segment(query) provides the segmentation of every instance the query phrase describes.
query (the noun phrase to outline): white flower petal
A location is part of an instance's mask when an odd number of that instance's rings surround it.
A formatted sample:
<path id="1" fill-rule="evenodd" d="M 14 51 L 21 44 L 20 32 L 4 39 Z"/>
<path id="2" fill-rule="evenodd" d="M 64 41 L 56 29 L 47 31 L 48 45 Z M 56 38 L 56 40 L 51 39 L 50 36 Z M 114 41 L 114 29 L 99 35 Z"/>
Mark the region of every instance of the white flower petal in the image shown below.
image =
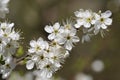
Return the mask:
<path id="1" fill-rule="evenodd" d="M 112 19 L 108 18 L 106 19 L 105 19 L 104 23 L 107 25 L 111 25 L 112 23 Z"/>
<path id="2" fill-rule="evenodd" d="M 55 40 L 56 42 L 60 44 L 64 44 L 66 40 L 66 38 L 64 38 L 65 34 L 60 34 L 62 35 L 57 36 Z"/>
<path id="3" fill-rule="evenodd" d="M 31 40 L 30 43 L 30 44 L 31 47 L 35 47 L 36 45 L 36 41 L 35 40 Z"/>
<path id="4" fill-rule="evenodd" d="M 61 64 L 59 63 L 55 63 L 55 66 L 58 68 L 62 67 L 61 66 Z"/>
<path id="5" fill-rule="evenodd" d="M 47 74 L 47 78 L 51 78 L 52 76 L 52 72 L 48 72 Z"/>
<path id="6" fill-rule="evenodd" d="M 89 23 L 84 23 L 84 27 L 86 28 L 90 28 L 91 26 L 91 24 Z"/>
<path id="7" fill-rule="evenodd" d="M 105 24 L 101 24 L 101 28 L 103 29 L 107 29 L 107 26 Z"/>
<path id="8" fill-rule="evenodd" d="M 34 62 L 32 60 L 28 60 L 30 61 L 27 61 L 26 68 L 30 70 L 31 69 L 34 67 Z"/>
<path id="9" fill-rule="evenodd" d="M 72 37 L 72 42 L 79 42 L 80 41 L 79 37 L 75 36 Z"/>
<path id="10" fill-rule="evenodd" d="M 64 58 L 67 58 L 69 55 L 70 54 L 69 51 L 66 50 L 65 55 L 64 53 Z"/>
<path id="11" fill-rule="evenodd" d="M 9 72 L 5 72 L 2 76 L 3 79 L 7 78 L 10 74 L 10 70 Z"/>
<path id="12" fill-rule="evenodd" d="M 76 29 L 71 29 L 73 30 L 70 30 L 68 34 L 71 36 L 72 36 L 76 35 L 77 31 Z"/>
<path id="13" fill-rule="evenodd" d="M 51 40 L 55 39 L 55 34 L 53 33 L 49 35 L 48 34 L 48 39 Z"/>
<path id="14" fill-rule="evenodd" d="M 58 22 L 53 25 L 54 30 L 58 30 L 60 28 L 60 24 Z"/>
<path id="15" fill-rule="evenodd" d="M 81 26 L 83 25 L 85 21 L 83 20 L 85 19 L 79 18 L 81 19 L 77 19 L 77 24 Z"/>
<path id="16" fill-rule="evenodd" d="M 36 41 L 39 42 L 43 41 L 43 37 L 42 39 L 41 37 Z"/>
<path id="17" fill-rule="evenodd" d="M 12 23 L 8 25 L 11 29 L 14 25 L 14 23 Z"/>
<path id="18" fill-rule="evenodd" d="M 40 72 L 40 76 L 44 77 L 45 79 L 47 72 L 46 74 L 46 70 L 42 70 L 41 68 Z"/>
<path id="19" fill-rule="evenodd" d="M 85 13 L 84 13 L 86 18 L 93 16 L 92 15 L 90 10 L 86 10 Z"/>
<path id="20" fill-rule="evenodd" d="M 111 16 L 112 14 L 113 13 L 109 10 L 106 11 L 100 15 L 104 18 L 107 18 Z"/>
<path id="21" fill-rule="evenodd" d="M 67 41 L 65 45 L 64 45 L 66 49 L 71 50 L 73 45 L 70 41 Z"/>
<path id="22" fill-rule="evenodd" d="M 32 58 L 33 61 L 37 61 L 39 58 L 39 56 L 37 55 L 33 55 Z"/>
<path id="23" fill-rule="evenodd" d="M 95 29 L 94 32 L 95 36 L 96 35 L 99 33 L 100 29 Z"/>
<path id="24" fill-rule="evenodd" d="M 84 11 L 85 10 L 81 9 L 78 11 L 74 12 L 75 16 L 78 17 L 83 17 Z"/>
<path id="25" fill-rule="evenodd" d="M 100 19 L 100 15 L 99 15 L 96 13 L 94 13 L 95 20 L 99 20 Z"/>
<path id="26" fill-rule="evenodd" d="M 82 43 L 84 43 L 84 41 L 89 42 L 90 41 L 90 37 L 87 33 L 86 35 L 83 35 L 82 39 Z"/>
<path id="27" fill-rule="evenodd" d="M 96 30 L 100 29 L 101 25 L 101 23 L 97 22 L 96 23 L 94 26 L 95 30 Z"/>
<path id="28" fill-rule="evenodd" d="M 82 26 L 78 24 L 73 25 L 76 27 L 74 28 L 80 28 Z"/>
<path id="29" fill-rule="evenodd" d="M 47 26 L 49 25 L 45 26 L 45 28 L 44 28 L 46 32 L 51 33 L 53 32 L 53 27 L 51 26 Z"/>
<path id="30" fill-rule="evenodd" d="M 33 48 L 29 48 L 31 49 L 28 49 L 29 54 L 30 53 L 34 53 L 36 50 Z"/>

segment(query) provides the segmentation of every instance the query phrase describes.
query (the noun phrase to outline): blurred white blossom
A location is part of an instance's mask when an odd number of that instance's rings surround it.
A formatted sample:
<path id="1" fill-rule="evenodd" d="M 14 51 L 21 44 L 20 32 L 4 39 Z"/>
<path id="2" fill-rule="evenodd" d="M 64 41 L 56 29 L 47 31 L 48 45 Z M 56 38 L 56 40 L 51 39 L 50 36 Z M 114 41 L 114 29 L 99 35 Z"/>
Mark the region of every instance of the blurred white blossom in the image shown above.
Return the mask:
<path id="1" fill-rule="evenodd" d="M 80 73 L 75 76 L 75 80 L 93 80 L 93 77 L 89 75 L 82 73 Z"/>
<path id="2" fill-rule="evenodd" d="M 15 62 L 14 62 L 12 57 L 6 57 L 2 60 L 4 60 L 4 64 L 1 65 L 0 63 L 0 73 L 2 73 L 2 78 L 4 79 L 8 77 L 13 69 L 15 68 L 16 64 Z"/>
<path id="3" fill-rule="evenodd" d="M 0 0 L 0 16 L 1 18 L 5 18 L 5 16 L 8 12 L 9 14 L 9 9 L 7 8 L 8 4 L 8 2 L 11 0 Z"/>
<path id="4" fill-rule="evenodd" d="M 96 72 L 100 72 L 103 71 L 104 67 L 104 65 L 103 61 L 99 60 L 95 60 L 91 65 L 92 70 Z"/>
<path id="5" fill-rule="evenodd" d="M 66 80 L 60 77 L 55 77 L 47 78 L 43 76 L 40 75 L 39 71 L 34 71 L 33 73 L 35 77 L 35 80 Z"/>
<path id="6" fill-rule="evenodd" d="M 32 72 L 24 73 L 26 74 L 22 75 L 18 72 L 13 72 L 8 80 L 34 80 L 34 77 Z"/>

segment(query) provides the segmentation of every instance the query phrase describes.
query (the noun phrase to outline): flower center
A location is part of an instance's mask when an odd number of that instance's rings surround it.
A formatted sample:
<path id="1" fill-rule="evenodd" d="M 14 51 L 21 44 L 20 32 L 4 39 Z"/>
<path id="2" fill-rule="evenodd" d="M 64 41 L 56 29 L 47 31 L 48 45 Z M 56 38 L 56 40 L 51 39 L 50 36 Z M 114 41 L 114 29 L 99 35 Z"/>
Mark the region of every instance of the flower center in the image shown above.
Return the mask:
<path id="1" fill-rule="evenodd" d="M 4 37 L 7 37 L 9 35 L 5 34 L 4 33 Z"/>
<path id="2" fill-rule="evenodd" d="M 54 33 L 57 34 L 58 32 L 58 30 L 54 30 Z"/>
<path id="3" fill-rule="evenodd" d="M 11 68 L 9 64 L 6 64 L 6 67 L 10 69 Z"/>
<path id="4" fill-rule="evenodd" d="M 100 21 L 103 22 L 104 22 L 104 18 L 101 18 Z"/>
<path id="5" fill-rule="evenodd" d="M 41 49 L 38 45 L 36 48 L 37 51 Z"/>
<path id="6" fill-rule="evenodd" d="M 43 54 L 41 57 L 40 55 L 40 59 L 43 60 L 44 58 Z"/>
<path id="7" fill-rule="evenodd" d="M 49 70 L 50 66 L 49 64 L 45 66 L 47 67 L 45 68 L 48 68 Z"/>
<path id="8" fill-rule="evenodd" d="M 71 37 L 69 36 L 67 36 L 67 40 L 70 40 Z"/>
<path id="9" fill-rule="evenodd" d="M 91 20 L 91 18 L 87 18 L 87 22 L 90 22 Z"/>
<path id="10" fill-rule="evenodd" d="M 11 46 L 11 44 L 7 44 L 6 48 L 10 48 Z"/>
<path id="11" fill-rule="evenodd" d="M 68 25 L 70 24 L 66 25 L 66 29 L 70 29 L 70 25 Z"/>

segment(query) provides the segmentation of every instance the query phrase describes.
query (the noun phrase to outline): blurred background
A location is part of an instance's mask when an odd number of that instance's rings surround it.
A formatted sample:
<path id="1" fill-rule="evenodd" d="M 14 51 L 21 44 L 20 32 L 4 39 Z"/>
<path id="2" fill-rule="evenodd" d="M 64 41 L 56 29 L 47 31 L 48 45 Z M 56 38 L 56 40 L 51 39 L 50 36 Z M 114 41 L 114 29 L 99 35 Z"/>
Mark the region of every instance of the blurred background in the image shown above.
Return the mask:
<path id="1" fill-rule="evenodd" d="M 22 40 L 23 45 L 29 47 L 28 45 L 30 40 L 33 39 L 37 39 L 38 37 L 42 37 L 47 40 L 47 35 L 48 35 L 44 30 L 45 25 L 52 24 L 56 22 L 57 21 L 61 22 L 66 19 L 71 18 L 69 17 L 74 16 L 74 12 L 77 10 L 82 9 L 90 9 L 93 11 L 98 12 L 100 9 L 103 12 L 107 10 L 111 10 L 113 12 L 112 19 L 113 17 L 113 22 L 112 26 L 108 26 L 110 31 L 106 34 L 105 38 L 101 38 L 100 34 L 94 37 L 93 37 L 91 41 L 87 43 L 82 44 L 81 42 L 75 46 L 71 52 L 70 57 L 67 58 L 64 65 L 63 66 L 55 75 L 61 77 L 65 80 L 120 80 L 120 49 L 119 51 L 120 45 L 120 0 L 11 0 L 9 6 L 10 13 L 7 16 L 7 20 L 15 23 L 16 28 L 20 29 L 23 33 L 22 32 L 22 36 L 24 36 L 24 40 Z M 26 66 L 19 66 L 16 70 L 21 71 L 19 72 L 23 73 L 27 71 L 25 67 Z M 88 76 L 92 78 L 90 79 L 80 79 L 81 74 L 90 75 Z M 23 49 L 27 50 L 26 48 Z"/>

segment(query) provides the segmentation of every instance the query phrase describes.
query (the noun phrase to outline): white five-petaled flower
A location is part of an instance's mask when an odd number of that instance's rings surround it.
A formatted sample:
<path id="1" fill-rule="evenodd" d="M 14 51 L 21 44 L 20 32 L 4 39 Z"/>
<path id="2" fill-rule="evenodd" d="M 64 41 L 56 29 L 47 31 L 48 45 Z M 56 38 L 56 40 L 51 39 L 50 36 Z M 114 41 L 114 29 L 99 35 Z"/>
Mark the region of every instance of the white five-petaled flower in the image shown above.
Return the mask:
<path id="1" fill-rule="evenodd" d="M 43 68 L 43 69 L 40 70 L 40 76 L 42 76 L 46 78 L 51 78 L 54 72 L 58 70 L 59 69 L 56 65 L 51 63 L 52 62 L 47 62 L 47 64 L 46 62 Z"/>
<path id="2" fill-rule="evenodd" d="M 94 25 L 95 21 L 93 18 L 93 16 L 94 16 L 92 11 L 90 10 L 86 10 L 84 11 L 83 9 L 79 9 L 81 10 L 75 12 L 75 16 L 77 17 L 76 21 L 78 22 L 74 25 L 76 28 L 80 28 L 82 26 L 86 28 L 90 28 L 93 23 Z"/>
<path id="3" fill-rule="evenodd" d="M 48 39 L 51 40 L 52 40 L 56 38 L 56 36 L 60 33 L 59 29 L 60 31 L 60 25 L 57 21 L 53 26 L 47 26 L 49 25 L 45 26 L 45 30 L 48 34 L 49 32 Z"/>
<path id="4" fill-rule="evenodd" d="M 29 50 L 27 51 L 30 53 L 38 53 L 42 52 L 45 48 L 46 45 L 45 44 L 44 40 L 41 38 L 40 37 L 37 41 L 33 40 L 30 41 L 30 46 L 31 46 Z"/>
<path id="5" fill-rule="evenodd" d="M 64 60 L 65 56 L 64 58 L 65 52 L 60 51 L 62 50 L 65 51 L 63 49 L 59 48 L 51 47 L 51 51 L 52 50 L 48 55 L 49 61 L 57 67 L 61 67 L 61 63 L 65 62 L 64 61 Z"/>
<path id="6" fill-rule="evenodd" d="M 95 14 L 96 22 L 94 26 L 95 30 L 94 28 L 94 33 L 95 35 L 99 33 L 100 31 L 101 33 L 102 38 L 104 34 L 103 35 L 103 30 L 106 30 L 108 26 L 112 24 L 112 19 L 110 18 L 112 14 L 111 11 L 108 10 L 103 13 L 101 13 L 101 10 L 99 14 Z"/>
<path id="7" fill-rule="evenodd" d="M 79 37 L 76 36 L 76 29 L 72 29 L 72 30 L 66 32 L 60 33 L 62 34 L 58 36 L 56 40 L 60 45 L 64 45 L 64 46 L 67 50 L 71 50 L 74 45 L 72 44 L 78 42 L 79 42 Z"/>
<path id="8" fill-rule="evenodd" d="M 95 29 L 101 29 L 99 28 L 106 29 L 108 28 L 106 27 L 112 24 L 112 19 L 110 18 L 112 14 L 111 11 L 107 10 L 109 11 L 104 11 L 106 12 L 102 13 L 99 15 L 96 14 L 97 18 L 96 16 L 96 20 L 97 20 L 95 25 Z"/>

